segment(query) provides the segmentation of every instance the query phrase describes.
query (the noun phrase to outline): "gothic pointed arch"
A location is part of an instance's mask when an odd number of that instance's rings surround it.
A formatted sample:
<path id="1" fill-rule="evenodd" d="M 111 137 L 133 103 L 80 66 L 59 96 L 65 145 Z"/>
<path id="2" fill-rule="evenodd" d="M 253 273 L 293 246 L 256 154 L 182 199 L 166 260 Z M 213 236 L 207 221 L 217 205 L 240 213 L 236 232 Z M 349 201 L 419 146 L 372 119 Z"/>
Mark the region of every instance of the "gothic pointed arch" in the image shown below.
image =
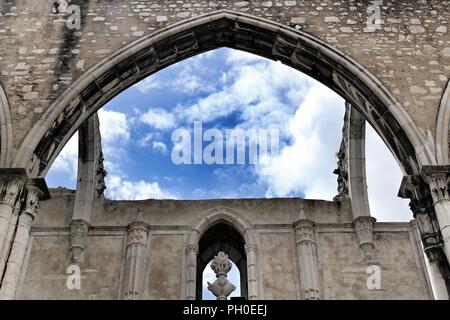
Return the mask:
<path id="1" fill-rule="evenodd" d="M 117 94 L 139 81 L 165 67 L 203 52 L 221 47 L 228 47 L 253 53 L 270 59 L 277 60 L 310 76 L 332 89 L 357 108 L 381 136 L 406 174 L 417 174 L 421 166 L 435 163 L 435 155 L 423 133 L 416 126 L 413 120 L 402 106 L 378 79 L 350 56 L 305 32 L 265 19 L 246 14 L 225 10 L 221 10 L 173 24 L 152 34 L 143 37 L 124 47 L 88 70 L 54 101 L 26 137 L 14 160 L 14 166 L 25 168 L 30 176 L 44 176 L 64 145 L 84 121 Z"/>
<path id="2" fill-rule="evenodd" d="M 211 258 L 220 250 L 225 251 L 238 268 L 241 276 L 241 294 L 251 300 L 257 299 L 259 295 L 257 269 L 257 247 L 251 223 L 244 216 L 244 214 L 236 211 L 231 208 L 219 206 L 211 209 L 206 212 L 203 219 L 191 230 L 186 246 L 187 263 L 186 274 L 185 299 L 198 299 L 201 293 L 201 276 L 205 267 Z"/>

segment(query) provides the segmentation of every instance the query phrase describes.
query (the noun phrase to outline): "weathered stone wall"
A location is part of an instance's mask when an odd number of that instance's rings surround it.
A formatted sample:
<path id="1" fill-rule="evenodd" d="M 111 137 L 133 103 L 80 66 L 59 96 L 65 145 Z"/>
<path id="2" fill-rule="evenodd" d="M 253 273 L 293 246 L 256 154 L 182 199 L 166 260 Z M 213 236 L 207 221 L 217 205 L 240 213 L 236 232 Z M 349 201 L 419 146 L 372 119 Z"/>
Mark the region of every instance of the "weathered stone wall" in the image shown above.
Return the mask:
<path id="1" fill-rule="evenodd" d="M 450 75 L 450 37 L 449 30 L 450 2 L 439 0 L 420 1 L 400 0 L 384 0 L 381 7 L 382 29 L 372 32 L 365 31 L 370 1 L 340 0 L 252 1 L 137 1 L 126 0 L 92 1 L 71 0 L 71 4 L 79 5 L 81 9 L 81 30 L 70 30 L 65 23 L 69 16 L 62 12 L 56 14 L 52 13 L 52 1 L 1 0 L 0 7 L 0 83 L 5 89 L 11 109 L 14 131 L 14 148 L 18 148 L 31 128 L 55 99 L 88 69 L 114 52 L 135 40 L 176 22 L 220 9 L 228 9 L 268 19 L 303 30 L 344 51 L 372 72 L 398 98 L 421 130 L 434 132 L 439 103 L 445 85 Z"/>
<path id="2" fill-rule="evenodd" d="M 179 299 L 184 297 L 186 274 L 186 249 L 191 231 L 215 208 L 228 208 L 237 214 L 235 218 L 251 221 L 250 229 L 253 233 L 258 250 L 257 259 L 259 298 L 270 299 L 302 299 L 301 286 L 293 223 L 299 219 L 299 208 L 303 206 L 306 216 L 315 222 L 321 296 L 326 299 L 431 299 L 422 255 L 414 239 L 411 223 L 376 223 L 374 228 L 375 262 L 381 269 L 381 290 L 368 290 L 366 284 L 368 275 L 366 271 L 368 264 L 358 246 L 358 240 L 351 222 L 353 218 L 349 201 L 345 201 L 340 205 L 335 202 L 295 199 L 256 199 L 192 201 L 156 200 L 138 201 L 112 201 L 97 199 L 94 204 L 92 221 L 83 255 L 79 264 L 81 269 L 81 290 L 68 290 L 66 286 L 67 275 L 66 270 L 70 263 L 70 226 L 74 193 L 66 189 L 52 190 L 52 199 L 42 203 L 39 216 L 35 221 L 17 298 L 58 299 L 116 299 L 120 297 L 126 241 L 127 225 L 135 220 L 138 209 L 142 210 L 144 220 L 150 227 L 147 251 L 148 272 L 145 278 L 144 299 Z"/>

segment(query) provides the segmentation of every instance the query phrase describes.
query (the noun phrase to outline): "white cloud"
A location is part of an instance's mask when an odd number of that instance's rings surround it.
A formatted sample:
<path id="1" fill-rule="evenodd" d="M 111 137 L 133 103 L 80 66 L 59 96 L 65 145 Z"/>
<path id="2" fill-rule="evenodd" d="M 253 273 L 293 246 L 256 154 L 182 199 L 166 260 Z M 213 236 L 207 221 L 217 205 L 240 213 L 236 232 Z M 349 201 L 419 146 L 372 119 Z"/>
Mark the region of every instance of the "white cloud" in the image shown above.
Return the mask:
<path id="1" fill-rule="evenodd" d="M 141 93 L 145 94 L 154 89 L 159 89 L 162 87 L 162 83 L 157 79 L 155 75 L 152 75 L 142 80 L 136 84 L 134 85 Z"/>
<path id="2" fill-rule="evenodd" d="M 399 166 L 387 147 L 379 136 L 371 126 L 367 123 L 366 128 L 366 164 L 368 191 L 370 207 L 372 216 L 376 217 L 378 221 L 409 221 L 413 218 L 411 210 L 409 208 L 409 200 L 403 199 L 397 197 L 398 192 L 402 179 L 403 174 Z"/>
<path id="3" fill-rule="evenodd" d="M 155 199 L 177 199 L 178 197 L 176 194 L 162 188 L 160 186 L 157 182 L 147 182 L 142 180 L 138 181 L 130 181 L 123 178 L 117 175 L 111 175 L 107 175 L 106 180 L 107 187 L 106 192 L 107 197 L 114 199 L 134 200 Z"/>
<path id="4" fill-rule="evenodd" d="M 176 123 L 173 113 L 167 111 L 161 108 L 150 108 L 141 118 L 143 122 L 152 127 L 156 129 L 164 130 L 165 129 L 169 129 L 175 127 Z"/>
<path id="5" fill-rule="evenodd" d="M 332 199 L 336 192 L 336 177 L 332 172 L 336 164 L 335 153 L 338 149 L 341 141 L 342 120 L 344 112 L 344 100 L 321 84 L 315 84 L 308 93 L 295 114 L 294 118 L 290 119 L 286 130 L 293 138 L 293 143 L 282 148 L 278 156 L 266 157 L 257 169 L 260 181 L 268 185 L 267 196 L 291 196 L 293 192 L 302 191 L 307 198 Z"/>
<path id="6" fill-rule="evenodd" d="M 76 179 L 77 170 L 78 162 L 78 132 L 76 132 L 67 143 L 62 150 L 56 159 L 51 167 L 50 171 L 56 172 L 65 173 L 69 175 L 69 179 Z"/>
<path id="7" fill-rule="evenodd" d="M 127 115 L 123 113 L 109 110 L 99 109 L 98 113 L 100 124 L 100 130 L 102 139 L 102 143 L 106 144 L 111 143 L 115 143 L 119 141 L 125 142 L 129 140 L 130 136 L 130 127 L 129 122 L 127 119 Z"/>
<path id="8" fill-rule="evenodd" d="M 210 122 L 228 116 L 234 112 L 239 111 L 242 121 L 241 126 L 252 126 L 267 127 L 274 124 L 283 125 L 296 110 L 295 106 L 299 104 L 310 87 L 314 83 L 312 79 L 301 73 L 280 63 L 270 63 L 259 58 L 249 60 L 245 54 L 241 54 L 228 60 L 233 62 L 229 72 L 221 78 L 226 82 L 221 90 L 213 93 L 190 105 L 178 105 L 173 112 L 178 115 L 178 119 L 188 122 L 199 120 Z M 289 101 L 281 101 L 280 97 L 285 95 Z M 232 50 L 230 56 L 236 55 Z"/>

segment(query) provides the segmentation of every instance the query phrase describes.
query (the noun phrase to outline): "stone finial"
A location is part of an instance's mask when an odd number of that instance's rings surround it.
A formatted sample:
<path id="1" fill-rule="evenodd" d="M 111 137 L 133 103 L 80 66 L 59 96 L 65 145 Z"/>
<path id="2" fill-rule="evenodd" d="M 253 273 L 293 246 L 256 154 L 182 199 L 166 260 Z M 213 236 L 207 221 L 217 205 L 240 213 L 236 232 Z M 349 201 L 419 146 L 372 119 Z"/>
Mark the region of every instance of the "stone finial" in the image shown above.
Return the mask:
<path id="1" fill-rule="evenodd" d="M 136 221 L 142 222 L 143 220 L 143 214 L 141 210 L 139 208 L 138 210 L 137 217 Z"/>
<path id="2" fill-rule="evenodd" d="M 221 250 L 214 258 L 211 264 L 211 268 L 216 274 L 217 279 L 212 284 L 208 282 L 208 290 L 212 292 L 217 298 L 217 300 L 227 300 L 227 298 L 232 292 L 236 290 L 236 286 L 231 283 L 227 278 L 227 273 L 231 270 L 232 264 L 227 255 Z"/>
<path id="3" fill-rule="evenodd" d="M 300 220 L 307 220 L 307 218 L 305 214 L 303 204 L 300 206 L 299 219 Z"/>

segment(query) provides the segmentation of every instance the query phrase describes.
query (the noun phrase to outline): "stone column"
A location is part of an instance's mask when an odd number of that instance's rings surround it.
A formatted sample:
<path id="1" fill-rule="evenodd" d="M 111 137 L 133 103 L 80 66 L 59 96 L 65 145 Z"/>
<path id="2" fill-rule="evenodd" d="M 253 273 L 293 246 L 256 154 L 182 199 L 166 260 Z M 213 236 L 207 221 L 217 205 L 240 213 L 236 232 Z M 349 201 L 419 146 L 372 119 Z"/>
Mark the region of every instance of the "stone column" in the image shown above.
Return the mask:
<path id="1" fill-rule="evenodd" d="M 295 230 L 297 251 L 299 263 L 301 285 L 304 299 L 309 300 L 315 300 L 320 299 L 320 292 L 319 281 L 318 264 L 317 251 L 315 237 L 314 222 L 306 218 L 304 211 L 301 208 L 300 213 L 300 218 L 294 224 Z"/>
<path id="2" fill-rule="evenodd" d="M 195 244 L 191 244 L 186 246 L 187 261 L 186 292 L 186 300 L 196 300 L 196 280 L 197 258 L 198 252 L 199 250 L 198 245 Z"/>
<path id="3" fill-rule="evenodd" d="M 139 212 L 137 220 L 128 225 L 128 231 L 125 266 L 123 281 L 123 299 L 128 300 L 137 300 L 142 298 L 147 268 L 147 244 L 149 229 L 149 225 L 143 221 L 143 217 L 141 212 Z"/>
<path id="4" fill-rule="evenodd" d="M 445 300 L 449 299 L 450 279 L 449 266 L 443 250 L 443 243 L 438 221 L 434 208 L 430 189 L 420 176 L 404 176 L 399 194 L 400 197 L 411 199 L 410 206 L 414 216 L 421 240 L 424 252 L 426 256 L 428 272 L 434 297 L 439 300 Z"/>
<path id="5" fill-rule="evenodd" d="M 0 169 L 0 274 L 3 274 L 6 265 L 8 253 L 12 239 L 13 232 L 11 232 L 11 220 L 12 220 L 15 207 L 27 178 L 25 170 L 21 169 Z"/>
<path id="6" fill-rule="evenodd" d="M 75 264 L 80 259 L 80 255 L 84 250 L 84 244 L 90 224 L 94 199 L 96 189 L 98 195 L 103 194 L 104 187 L 103 178 L 106 173 L 103 169 L 103 159 L 101 149 L 101 138 L 99 128 L 99 123 L 97 114 L 95 114 L 84 122 L 79 131 L 79 147 L 77 181 L 77 185 L 71 227 L 71 259 Z"/>
<path id="7" fill-rule="evenodd" d="M 14 299 L 24 259 L 29 238 L 30 235 L 31 225 L 38 213 L 40 200 L 44 200 L 49 198 L 48 190 L 43 179 L 34 179 L 29 181 L 25 187 L 26 191 L 24 204 L 19 214 L 18 223 L 10 255 L 9 255 L 7 264 L 0 291 L 0 299 Z"/>
<path id="8" fill-rule="evenodd" d="M 257 246 L 254 244 L 246 244 L 245 247 L 247 262 L 247 270 L 248 292 L 248 300 L 254 300 L 258 299 L 257 275 L 256 264 Z"/>
<path id="9" fill-rule="evenodd" d="M 429 185 L 433 202 L 434 209 L 442 238 L 443 243 L 443 247 L 447 260 L 450 261 L 450 186 L 450 166 L 438 166 L 436 167 L 423 167 L 421 175 Z"/>

